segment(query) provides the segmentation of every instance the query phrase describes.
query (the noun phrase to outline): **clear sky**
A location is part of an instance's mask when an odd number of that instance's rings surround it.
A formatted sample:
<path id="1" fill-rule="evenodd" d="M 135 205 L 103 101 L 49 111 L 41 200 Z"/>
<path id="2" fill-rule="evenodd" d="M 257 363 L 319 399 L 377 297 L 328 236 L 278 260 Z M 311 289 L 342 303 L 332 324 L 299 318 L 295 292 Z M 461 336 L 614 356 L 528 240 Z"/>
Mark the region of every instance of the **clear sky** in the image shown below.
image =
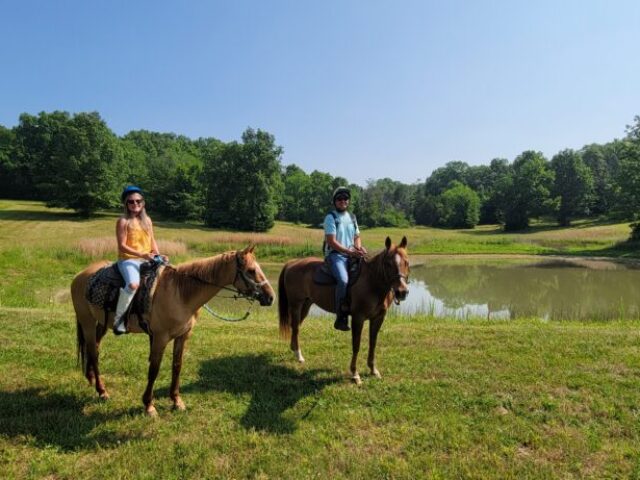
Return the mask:
<path id="1" fill-rule="evenodd" d="M 456 159 L 477 166 L 499 156 L 511 161 L 524 150 L 540 150 L 549 158 L 560 150 L 621 138 L 640 110 L 640 0 L 502 0 L 498 1 L 286 0 L 170 1 L 0 0 L 0 125 L 16 126 L 20 114 L 56 110 L 97 111 L 118 136 L 135 129 L 180 133 L 192 138 L 213 137 L 226 141 L 237 140 L 248 126 L 271 132 L 284 149 L 283 164 L 297 164 L 309 173 L 315 169 L 364 185 L 367 179 L 390 178 L 408 183 L 426 179 L 434 169 Z"/>

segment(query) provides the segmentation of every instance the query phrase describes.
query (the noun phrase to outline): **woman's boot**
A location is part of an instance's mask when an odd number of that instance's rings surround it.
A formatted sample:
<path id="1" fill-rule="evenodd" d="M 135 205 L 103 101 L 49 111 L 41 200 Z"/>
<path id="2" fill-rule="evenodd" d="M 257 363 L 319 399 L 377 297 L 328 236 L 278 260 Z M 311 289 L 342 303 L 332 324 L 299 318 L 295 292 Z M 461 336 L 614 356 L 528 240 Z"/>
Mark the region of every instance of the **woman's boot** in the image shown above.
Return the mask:
<path id="1" fill-rule="evenodd" d="M 131 291 L 127 289 L 120 288 L 120 290 L 114 319 L 113 330 L 114 334 L 118 335 L 127 333 L 127 329 L 125 323 L 125 315 L 129 307 L 136 292 L 136 290 Z"/>

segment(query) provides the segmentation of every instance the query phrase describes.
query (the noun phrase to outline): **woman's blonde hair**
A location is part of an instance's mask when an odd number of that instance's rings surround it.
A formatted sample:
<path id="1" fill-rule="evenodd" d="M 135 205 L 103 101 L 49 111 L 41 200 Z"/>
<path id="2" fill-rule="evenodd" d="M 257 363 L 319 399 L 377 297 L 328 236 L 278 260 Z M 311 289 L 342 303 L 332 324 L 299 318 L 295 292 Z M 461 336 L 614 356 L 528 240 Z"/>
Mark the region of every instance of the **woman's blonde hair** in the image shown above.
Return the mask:
<path id="1" fill-rule="evenodd" d="M 151 229 L 151 222 L 149 217 L 146 213 L 146 209 L 143 202 L 143 205 L 139 215 L 137 217 L 139 223 L 142 229 L 150 235 Z M 130 211 L 127 206 L 127 201 L 130 196 L 137 193 L 142 196 L 139 192 L 133 192 L 126 196 L 123 201 L 124 217 L 127 223 L 127 228 L 131 224 L 131 220 L 135 219 L 137 216 L 132 215 Z M 143 201 L 144 203 L 144 197 L 142 197 Z"/>

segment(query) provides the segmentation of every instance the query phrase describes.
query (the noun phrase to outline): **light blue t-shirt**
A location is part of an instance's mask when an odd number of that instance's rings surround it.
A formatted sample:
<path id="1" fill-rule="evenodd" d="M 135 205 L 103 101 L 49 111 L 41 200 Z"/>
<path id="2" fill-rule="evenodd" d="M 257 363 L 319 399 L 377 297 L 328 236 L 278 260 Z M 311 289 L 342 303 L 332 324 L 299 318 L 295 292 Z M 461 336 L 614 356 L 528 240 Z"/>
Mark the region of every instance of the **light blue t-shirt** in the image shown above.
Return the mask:
<path id="1" fill-rule="evenodd" d="M 333 210 L 337 218 L 336 220 L 330 212 L 325 218 L 324 223 L 324 231 L 325 235 L 332 234 L 336 236 L 336 241 L 348 249 L 354 246 L 354 240 L 356 236 L 360 236 L 360 232 L 356 223 L 353 222 L 351 216 L 347 211 L 341 212 Z"/>

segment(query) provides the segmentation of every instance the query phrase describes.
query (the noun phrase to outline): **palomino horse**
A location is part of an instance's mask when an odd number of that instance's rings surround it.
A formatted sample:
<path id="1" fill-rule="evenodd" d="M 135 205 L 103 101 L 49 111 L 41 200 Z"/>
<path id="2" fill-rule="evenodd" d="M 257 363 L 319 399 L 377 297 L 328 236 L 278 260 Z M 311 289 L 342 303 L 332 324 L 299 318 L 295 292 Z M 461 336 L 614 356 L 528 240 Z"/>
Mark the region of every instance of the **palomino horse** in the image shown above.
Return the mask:
<path id="1" fill-rule="evenodd" d="M 170 394 L 174 409 L 184 410 L 185 406 L 179 395 L 179 381 L 184 347 L 194 325 L 201 307 L 227 285 L 233 285 L 241 295 L 259 300 L 260 305 L 269 306 L 274 302 L 274 292 L 256 260 L 251 246 L 236 252 L 230 252 L 172 267 L 165 267 L 160 273 L 149 313 L 143 316 L 150 330 L 150 349 L 148 381 L 143 397 L 146 414 L 153 416 L 157 415 L 153 402 L 153 386 L 158 373 L 164 350 L 170 340 L 174 340 Z M 100 375 L 98 363 L 100 341 L 106 332 L 113 324 L 113 313 L 109 314 L 105 322 L 104 310 L 86 301 L 85 294 L 88 281 L 93 274 L 108 263 L 103 261 L 94 263 L 75 277 L 71 285 L 71 292 L 77 320 L 77 339 L 78 353 L 86 377 L 90 384 L 94 382 L 97 393 L 104 399 L 109 397 Z M 138 325 L 130 325 L 130 331 L 137 333 L 143 332 Z"/>
<path id="2" fill-rule="evenodd" d="M 351 288 L 350 293 L 351 300 L 350 309 L 352 317 L 352 357 L 350 367 L 352 380 L 359 385 L 361 381 L 356 365 L 360 345 L 363 326 L 366 319 L 370 320 L 369 348 L 367 364 L 375 378 L 381 376 L 375 365 L 375 350 L 378 333 L 389 307 L 394 299 L 398 302 L 404 300 L 408 293 L 408 285 L 409 263 L 406 249 L 407 241 L 405 236 L 397 247 L 391 241 L 387 236 L 384 250 L 374 256 L 363 259 L 358 280 Z M 307 315 L 312 304 L 316 304 L 326 311 L 335 312 L 334 285 L 317 285 L 313 279 L 314 272 L 324 261 L 317 258 L 306 258 L 287 262 L 279 277 L 279 321 L 281 334 L 286 338 L 291 335 L 291 348 L 299 362 L 304 362 L 298 339 L 300 326 Z"/>

